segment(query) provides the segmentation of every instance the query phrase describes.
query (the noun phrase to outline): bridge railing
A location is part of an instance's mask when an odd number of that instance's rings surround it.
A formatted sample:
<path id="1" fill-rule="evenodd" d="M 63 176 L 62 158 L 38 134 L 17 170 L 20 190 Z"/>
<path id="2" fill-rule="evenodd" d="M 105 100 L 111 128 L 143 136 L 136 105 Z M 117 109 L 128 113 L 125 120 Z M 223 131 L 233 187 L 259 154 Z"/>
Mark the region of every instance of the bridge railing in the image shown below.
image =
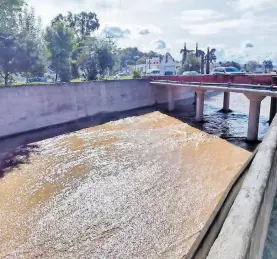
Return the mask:
<path id="1" fill-rule="evenodd" d="M 275 195 L 277 187 L 277 115 L 275 117 L 268 132 L 263 141 L 255 152 L 228 188 L 222 199 L 204 229 L 202 233 L 193 245 L 191 250 L 185 258 L 187 259 L 192 258 L 198 259 L 202 258 L 215 259 L 238 259 L 242 258 L 247 259 L 258 259 L 262 258 Z"/>
<path id="2" fill-rule="evenodd" d="M 271 75 L 217 75 L 199 75 L 197 76 L 150 76 L 144 77 L 153 80 L 168 80 L 173 81 L 192 82 L 196 82 L 217 83 L 226 83 L 241 84 L 262 85 L 276 85 L 277 83 L 277 78 Z"/>

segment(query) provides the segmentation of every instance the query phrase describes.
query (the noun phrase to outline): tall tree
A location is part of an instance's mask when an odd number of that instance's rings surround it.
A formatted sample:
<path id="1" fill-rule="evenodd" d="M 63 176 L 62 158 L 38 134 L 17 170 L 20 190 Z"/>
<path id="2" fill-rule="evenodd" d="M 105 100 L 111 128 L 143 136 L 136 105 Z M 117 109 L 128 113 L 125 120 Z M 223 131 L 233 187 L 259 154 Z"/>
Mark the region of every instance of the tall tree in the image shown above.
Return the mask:
<path id="1" fill-rule="evenodd" d="M 17 38 L 9 34 L 0 33 L 0 75 L 3 79 L 4 80 L 4 84 L 7 85 L 11 82 L 13 78 L 12 76 L 17 73 L 19 69 L 19 64 L 18 66 L 19 61 L 18 57 L 19 57 L 17 41 Z"/>
<path id="2" fill-rule="evenodd" d="M 108 69 L 112 69 L 115 62 L 114 56 L 116 55 L 116 46 L 112 44 L 108 41 L 106 39 L 88 38 L 85 43 L 85 47 L 82 50 L 77 62 L 81 69 L 84 73 L 86 80 L 96 80 L 99 74 L 102 78 L 106 74 Z"/>
<path id="3" fill-rule="evenodd" d="M 178 74 L 181 74 L 186 71 L 195 71 L 200 72 L 200 67 L 201 67 L 199 59 L 196 57 L 195 56 L 193 53 L 189 53 L 187 56 L 185 64 L 179 69 Z"/>
<path id="4" fill-rule="evenodd" d="M 269 72 L 268 71 L 268 70 L 272 70 L 273 68 L 273 64 L 271 60 L 267 60 L 263 61 L 263 62 L 265 69 L 265 73 Z"/>
<path id="5" fill-rule="evenodd" d="M 41 22 L 40 18 L 35 16 L 35 10 L 32 8 L 28 9 L 27 6 L 19 16 L 19 35 L 18 33 L 19 41 L 19 47 L 21 54 L 22 59 L 21 66 L 21 71 L 24 72 L 24 76 L 28 79 L 29 76 L 41 76 L 44 74 L 46 62 L 45 51 L 45 45 L 42 30 Z"/>
<path id="6" fill-rule="evenodd" d="M 26 1 L 22 0 L 1 0 L 0 3 L 0 32 L 5 33 L 15 33 L 17 30 L 18 15 L 21 11 Z"/>
<path id="7" fill-rule="evenodd" d="M 183 67 L 187 59 L 187 55 L 190 53 L 194 53 L 194 51 L 192 50 L 188 50 L 186 46 L 186 42 L 184 45 L 184 47 L 185 48 L 181 49 L 180 53 L 183 54 L 182 61 L 182 65 Z"/>
<path id="8" fill-rule="evenodd" d="M 53 19 L 52 24 L 59 23 L 63 23 L 74 30 L 76 39 L 79 41 L 85 38 L 86 37 L 91 36 L 91 33 L 98 29 L 99 29 L 100 24 L 96 14 L 92 12 L 82 12 L 78 14 L 74 14 L 70 12 L 67 12 L 69 13 L 65 16 L 61 14 L 60 14 L 55 18 Z"/>
<path id="9" fill-rule="evenodd" d="M 214 48 L 210 50 L 210 49 L 208 46 L 206 57 L 205 55 L 206 69 L 206 73 L 209 74 L 210 72 L 210 64 L 213 64 L 211 63 L 216 62 L 217 58 L 215 54 L 216 50 L 215 48 Z"/>
<path id="10" fill-rule="evenodd" d="M 205 52 L 199 49 L 198 48 L 198 42 L 196 45 L 196 49 L 195 56 L 198 58 L 200 58 L 201 70 L 200 68 L 201 74 L 204 74 L 205 58 Z"/>
<path id="11" fill-rule="evenodd" d="M 62 23 L 54 23 L 52 26 L 47 28 L 46 31 L 45 38 L 47 46 L 49 53 L 49 60 L 51 64 L 51 68 L 55 71 L 56 75 L 56 80 L 60 77 L 61 81 L 68 82 L 70 79 L 71 56 L 73 51 L 76 46 L 74 38 L 74 32 L 71 28 L 66 25 Z"/>

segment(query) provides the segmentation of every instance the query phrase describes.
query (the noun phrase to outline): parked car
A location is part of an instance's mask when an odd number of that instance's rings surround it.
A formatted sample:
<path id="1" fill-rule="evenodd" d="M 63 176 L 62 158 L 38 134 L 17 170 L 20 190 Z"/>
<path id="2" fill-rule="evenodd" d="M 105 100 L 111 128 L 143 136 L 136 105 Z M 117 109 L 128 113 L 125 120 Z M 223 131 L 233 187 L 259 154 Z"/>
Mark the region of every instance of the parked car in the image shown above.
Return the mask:
<path id="1" fill-rule="evenodd" d="M 201 75 L 196 71 L 185 71 L 185 73 L 184 71 L 182 75 L 195 76 Z"/>
<path id="2" fill-rule="evenodd" d="M 47 78 L 43 77 L 32 77 L 34 78 L 29 78 L 28 81 L 29 83 L 42 82 L 48 82 Z"/>
<path id="3" fill-rule="evenodd" d="M 216 69 L 215 67 L 212 73 L 214 75 L 243 75 L 247 74 L 245 72 L 241 72 L 241 71 L 234 67 L 217 67 Z"/>
<path id="4" fill-rule="evenodd" d="M 160 75 L 160 70 L 158 69 L 149 69 L 148 71 L 147 69 L 146 75 L 148 75 L 151 76 L 149 75 L 154 76 L 152 75 L 156 76 Z"/>

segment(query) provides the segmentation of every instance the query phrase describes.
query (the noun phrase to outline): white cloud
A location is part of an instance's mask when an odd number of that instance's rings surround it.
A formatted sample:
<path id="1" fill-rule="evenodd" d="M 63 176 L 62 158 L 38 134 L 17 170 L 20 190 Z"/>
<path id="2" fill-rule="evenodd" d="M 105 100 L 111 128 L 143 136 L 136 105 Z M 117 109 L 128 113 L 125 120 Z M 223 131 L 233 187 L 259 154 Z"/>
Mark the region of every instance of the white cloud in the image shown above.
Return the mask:
<path id="1" fill-rule="evenodd" d="M 137 28 L 137 32 L 142 35 L 155 34 L 161 34 L 162 32 L 163 31 L 159 28 L 153 25 L 149 25 L 145 27 L 141 26 L 138 26 Z"/>
<path id="2" fill-rule="evenodd" d="M 245 49 L 249 48 L 253 48 L 254 46 L 255 45 L 251 42 L 249 41 L 245 41 L 244 42 L 243 41 L 241 45 L 242 47 L 243 48 L 247 48 Z"/>
<path id="3" fill-rule="evenodd" d="M 245 30 L 252 26 L 252 21 L 248 19 L 242 19 L 234 19 L 218 21 L 214 22 L 210 22 L 203 24 L 202 23 L 188 24 L 182 27 L 186 30 L 191 34 L 196 35 L 210 35 L 217 34 L 223 31 L 228 30 L 228 33 L 229 31 L 234 29 L 238 31 Z"/>
<path id="4" fill-rule="evenodd" d="M 277 35 L 277 21 L 276 17 L 277 9 L 277 0 L 231 0 L 223 1 L 215 0 L 207 3 L 207 0 L 200 0 L 196 1 L 188 0 L 165 0 L 142 0 L 138 1 L 108 0 L 49 0 L 45 1 L 35 0 L 26 0 L 29 4 L 34 6 L 38 14 L 42 16 L 45 25 L 49 25 L 51 20 L 60 13 L 66 14 L 69 11 L 76 13 L 83 11 L 96 13 L 99 19 L 101 25 L 99 30 L 96 34 L 103 32 L 113 33 L 115 37 L 119 38 L 117 44 L 121 47 L 126 47 L 130 46 L 137 47 L 145 51 L 153 50 L 163 45 L 156 39 L 164 41 L 166 45 L 165 49 L 159 49 L 159 53 L 168 51 L 178 58 L 180 50 L 186 41 L 188 49 L 195 49 L 195 43 L 198 42 L 200 47 L 206 50 L 206 46 L 215 47 L 219 56 L 235 59 L 250 58 L 260 56 L 261 59 L 266 57 L 268 52 L 274 58 L 274 53 L 276 53 L 277 39 L 274 35 Z M 252 48 L 245 48 L 240 45 L 246 39 L 255 46 Z M 170 18 L 175 16 L 175 20 Z"/>
<path id="5" fill-rule="evenodd" d="M 191 23 L 198 22 L 203 22 L 209 20 L 217 20 L 222 18 L 226 16 L 225 15 L 221 13 L 211 9 L 200 9 L 196 10 L 186 10 L 181 12 L 181 16 L 180 16 L 176 18 L 183 20 L 181 21 Z"/>
<path id="6" fill-rule="evenodd" d="M 242 11 L 246 11 L 250 10 L 255 11 L 262 11 L 266 9 L 271 8 L 274 6 L 276 7 L 277 5 L 277 1 L 275 0 L 231 0 L 229 3 L 231 6 L 237 10 Z"/>
<path id="7" fill-rule="evenodd" d="M 102 30 L 102 33 L 110 37 L 112 37 L 116 39 L 119 39 L 128 37 L 131 33 L 130 29 L 128 28 L 121 27 L 116 25 L 110 25 L 106 24 Z"/>
<path id="8" fill-rule="evenodd" d="M 167 48 L 167 44 L 164 40 L 160 39 L 153 42 L 153 43 L 155 46 L 155 50 L 163 50 Z"/>

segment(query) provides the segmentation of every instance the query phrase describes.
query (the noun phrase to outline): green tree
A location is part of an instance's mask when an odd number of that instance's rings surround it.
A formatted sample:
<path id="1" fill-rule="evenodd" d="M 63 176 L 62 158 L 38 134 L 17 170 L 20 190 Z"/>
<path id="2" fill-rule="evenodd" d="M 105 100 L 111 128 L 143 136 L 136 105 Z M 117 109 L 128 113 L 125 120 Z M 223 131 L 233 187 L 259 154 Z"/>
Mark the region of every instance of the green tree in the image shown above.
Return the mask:
<path id="1" fill-rule="evenodd" d="M 40 18 L 37 18 L 35 14 L 35 10 L 32 8 L 29 9 L 26 7 L 19 16 L 19 32 L 18 36 L 19 40 L 19 50 L 21 54 L 21 68 L 20 70 L 27 79 L 31 76 L 43 76 L 45 69 L 46 64 L 45 49 L 45 44 L 43 36 L 41 22 Z"/>
<path id="2" fill-rule="evenodd" d="M 19 69 L 19 61 L 18 56 L 19 58 L 18 47 L 18 43 L 17 38 L 10 34 L 8 34 L 0 33 L 0 75 L 3 79 L 4 80 L 4 84 L 7 85 L 12 81 L 13 77 L 13 75 L 17 73 Z"/>
<path id="3" fill-rule="evenodd" d="M 116 54 L 116 45 L 112 44 L 105 39 L 87 38 L 85 45 L 82 50 L 78 58 L 77 62 L 84 74 L 86 80 L 96 80 L 99 74 L 102 78 L 106 74 L 108 70 L 111 70 L 115 62 L 114 58 Z"/>
<path id="4" fill-rule="evenodd" d="M 263 62 L 265 69 L 265 73 L 269 72 L 268 71 L 268 70 L 272 70 L 273 68 L 273 64 L 271 60 L 267 60 L 263 61 Z"/>
<path id="5" fill-rule="evenodd" d="M 21 11 L 26 1 L 22 0 L 1 0 L 0 3 L 0 32 L 5 33 L 14 33 L 17 31 L 18 19 L 18 15 Z"/>
<path id="6" fill-rule="evenodd" d="M 186 71 L 195 71 L 200 72 L 201 67 L 200 60 L 196 57 L 195 57 L 194 53 L 188 53 L 186 59 L 184 66 L 183 66 L 179 69 L 178 74 L 181 74 Z"/>
<path id="7" fill-rule="evenodd" d="M 141 76 L 140 72 L 136 71 L 138 70 L 133 70 L 133 74 L 132 77 L 133 79 L 137 79 L 141 78 Z"/>
<path id="8" fill-rule="evenodd" d="M 209 74 L 210 72 L 210 64 L 211 64 L 217 60 L 215 59 L 217 59 L 215 54 L 216 50 L 217 49 L 211 49 L 211 51 L 209 47 L 208 46 L 206 57 L 205 55 L 206 69 L 206 74 Z"/>
<path id="9" fill-rule="evenodd" d="M 56 75 L 56 80 L 60 77 L 61 81 L 66 82 L 70 81 L 71 73 L 70 69 L 71 67 L 71 56 L 73 51 L 76 47 L 76 43 L 74 39 L 74 32 L 71 28 L 66 25 L 62 23 L 56 22 L 52 26 L 47 28 L 45 36 L 46 43 L 49 54 L 49 60 L 51 64 L 51 68 L 55 71 Z"/>
<path id="10" fill-rule="evenodd" d="M 67 12 L 69 13 L 65 16 L 61 14 L 60 14 L 55 18 L 53 19 L 52 24 L 59 23 L 63 23 L 74 30 L 76 39 L 79 41 L 85 38 L 86 37 L 91 36 L 91 33 L 98 29 L 99 29 L 100 24 L 96 14 L 92 12 L 82 12 L 78 14 L 74 14 L 70 12 Z"/>

